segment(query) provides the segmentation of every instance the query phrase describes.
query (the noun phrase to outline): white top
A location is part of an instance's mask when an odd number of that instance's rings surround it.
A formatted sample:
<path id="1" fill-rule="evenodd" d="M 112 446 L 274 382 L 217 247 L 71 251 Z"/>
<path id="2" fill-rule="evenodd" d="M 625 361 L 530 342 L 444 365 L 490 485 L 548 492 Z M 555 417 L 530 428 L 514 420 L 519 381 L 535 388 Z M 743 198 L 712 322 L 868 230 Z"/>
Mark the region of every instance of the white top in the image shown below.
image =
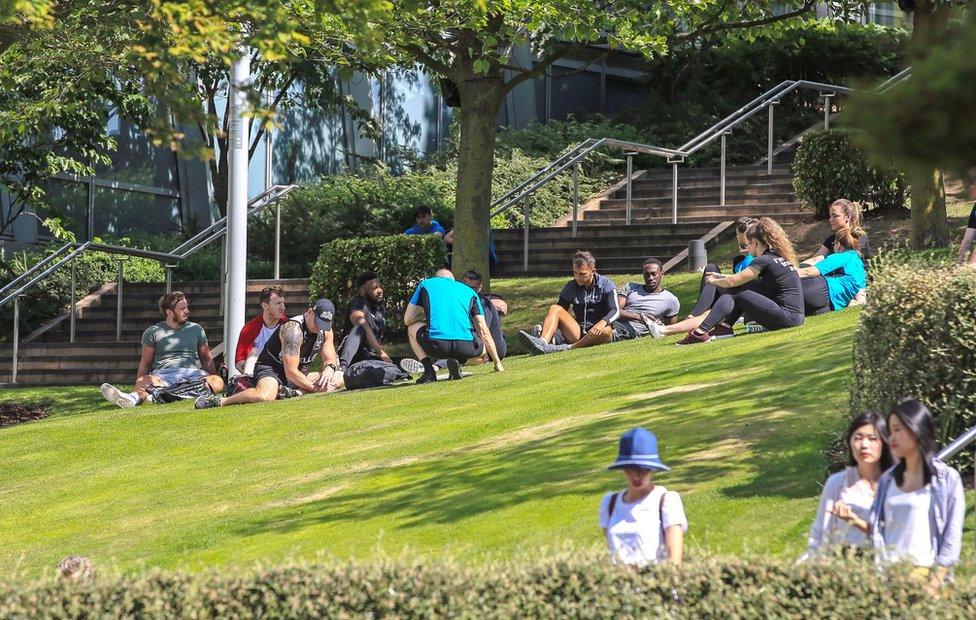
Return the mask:
<path id="1" fill-rule="evenodd" d="M 885 545 L 885 559 L 890 562 L 908 560 L 921 567 L 931 567 L 934 563 L 936 551 L 932 546 L 930 512 L 932 499 L 931 485 L 927 484 L 919 490 L 907 493 L 901 491 L 896 484 L 892 484 L 885 498 L 884 505 L 885 524 L 883 534 Z"/>
<path id="2" fill-rule="evenodd" d="M 254 342 L 254 352 L 260 353 L 272 335 L 278 327 L 278 325 L 269 328 L 264 324 L 262 322 L 261 330 Z"/>
<path id="3" fill-rule="evenodd" d="M 641 565 L 660 562 L 667 559 L 667 550 L 664 538 L 664 529 L 679 524 L 686 533 L 688 526 L 680 495 L 657 484 L 646 497 L 634 503 L 624 502 L 622 493 L 608 493 L 601 500 L 599 511 L 599 523 L 601 528 L 607 530 L 607 542 L 612 561 L 626 564 Z M 613 514 L 609 515 L 610 498 L 614 495 L 618 495 Z M 664 497 L 663 507 L 661 503 L 662 493 Z"/>
<path id="4" fill-rule="evenodd" d="M 868 546 L 870 541 L 867 535 L 844 520 L 834 517 L 831 513 L 835 501 L 840 501 L 848 505 L 859 518 L 868 523 L 871 506 L 875 496 L 875 492 L 868 481 L 860 478 L 856 467 L 851 466 L 830 476 L 825 483 L 816 517 L 811 529 L 808 548 L 810 552 L 824 551 L 834 546 Z"/>

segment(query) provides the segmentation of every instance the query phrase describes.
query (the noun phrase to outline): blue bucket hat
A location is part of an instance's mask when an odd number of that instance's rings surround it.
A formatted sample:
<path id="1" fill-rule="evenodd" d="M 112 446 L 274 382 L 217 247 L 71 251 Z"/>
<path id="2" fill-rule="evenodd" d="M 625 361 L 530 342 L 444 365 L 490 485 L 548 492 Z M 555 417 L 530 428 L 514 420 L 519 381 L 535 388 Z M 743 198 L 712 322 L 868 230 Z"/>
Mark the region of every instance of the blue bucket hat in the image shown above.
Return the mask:
<path id="1" fill-rule="evenodd" d="M 657 437 L 654 433 L 643 428 L 637 427 L 626 432 L 620 437 L 617 460 L 607 468 L 610 470 L 631 467 L 653 470 L 670 471 L 669 467 L 662 463 L 659 457 Z"/>

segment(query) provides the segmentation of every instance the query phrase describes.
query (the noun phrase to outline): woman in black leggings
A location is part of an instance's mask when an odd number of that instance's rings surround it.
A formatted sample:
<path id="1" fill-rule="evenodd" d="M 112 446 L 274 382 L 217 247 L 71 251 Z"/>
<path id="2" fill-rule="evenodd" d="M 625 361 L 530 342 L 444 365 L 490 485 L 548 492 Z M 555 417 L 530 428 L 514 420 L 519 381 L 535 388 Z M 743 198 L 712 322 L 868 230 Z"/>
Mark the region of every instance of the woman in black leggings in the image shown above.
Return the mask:
<path id="1" fill-rule="evenodd" d="M 796 254 L 783 229 L 771 218 L 763 217 L 746 228 L 745 235 L 749 252 L 755 258 L 745 270 L 731 276 L 714 273 L 707 273 L 705 281 L 726 290 L 718 299 L 704 320 L 677 345 L 690 345 L 733 336 L 732 324 L 745 312 L 751 319 L 769 330 L 781 329 L 801 325 L 804 319 L 804 308 L 799 275 L 796 269 Z"/>

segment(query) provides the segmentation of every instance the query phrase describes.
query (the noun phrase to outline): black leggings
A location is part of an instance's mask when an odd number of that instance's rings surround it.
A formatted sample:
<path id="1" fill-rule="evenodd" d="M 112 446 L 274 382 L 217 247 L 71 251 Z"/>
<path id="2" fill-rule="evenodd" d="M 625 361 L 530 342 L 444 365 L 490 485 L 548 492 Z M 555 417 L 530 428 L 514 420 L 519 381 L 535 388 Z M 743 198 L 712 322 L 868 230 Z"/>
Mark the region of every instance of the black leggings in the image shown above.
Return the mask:
<path id="1" fill-rule="evenodd" d="M 714 263 L 708 263 L 705 268 L 701 278 L 699 298 L 693 309 L 689 313 L 694 316 L 699 316 L 704 314 L 713 307 L 720 294 L 717 286 L 706 282 L 706 274 L 712 272 L 717 273 L 721 273 L 720 268 Z"/>
<path id="2" fill-rule="evenodd" d="M 801 280 L 804 305 L 804 311 L 806 316 L 811 316 L 830 312 L 832 309 L 826 280 L 824 276 L 815 276 L 817 277 L 804 278 Z"/>
<path id="3" fill-rule="evenodd" d="M 724 320 L 728 325 L 732 325 L 744 312 L 748 314 L 751 320 L 757 322 L 768 330 L 775 330 L 803 325 L 804 317 L 781 307 L 774 301 L 752 287 L 745 286 L 732 289 L 728 289 L 726 293 L 720 296 L 703 322 L 699 326 L 700 330 L 707 332 Z"/>

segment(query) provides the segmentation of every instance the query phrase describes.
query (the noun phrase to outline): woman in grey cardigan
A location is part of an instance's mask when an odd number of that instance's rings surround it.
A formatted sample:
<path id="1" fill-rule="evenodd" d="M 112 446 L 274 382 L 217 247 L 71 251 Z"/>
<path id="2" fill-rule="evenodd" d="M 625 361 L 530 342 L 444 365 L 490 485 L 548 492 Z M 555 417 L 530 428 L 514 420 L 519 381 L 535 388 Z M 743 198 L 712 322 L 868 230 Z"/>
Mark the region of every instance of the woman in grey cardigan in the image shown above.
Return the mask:
<path id="1" fill-rule="evenodd" d="M 938 590 L 950 575 L 952 566 L 958 562 L 960 556 L 965 507 L 962 483 L 959 473 L 936 458 L 935 426 L 930 412 L 924 404 L 914 399 L 902 399 L 888 416 L 889 444 L 892 453 L 900 462 L 884 474 L 879 481 L 876 496 L 866 523 L 855 516 L 848 521 L 870 535 L 880 561 L 887 563 L 903 561 L 911 562 L 915 567 L 914 575 L 926 580 L 930 591 Z"/>
<path id="2" fill-rule="evenodd" d="M 845 469 L 830 476 L 825 483 L 816 517 L 810 530 L 807 553 L 801 559 L 829 553 L 839 547 L 867 547 L 871 544 L 867 534 L 852 526 L 846 519 L 836 516 L 853 514 L 866 521 L 875 497 L 877 485 L 882 473 L 890 467 L 892 462 L 887 443 L 887 427 L 884 418 L 876 412 L 866 412 L 853 419 L 848 428 L 845 444 L 848 450 L 849 464 Z"/>

